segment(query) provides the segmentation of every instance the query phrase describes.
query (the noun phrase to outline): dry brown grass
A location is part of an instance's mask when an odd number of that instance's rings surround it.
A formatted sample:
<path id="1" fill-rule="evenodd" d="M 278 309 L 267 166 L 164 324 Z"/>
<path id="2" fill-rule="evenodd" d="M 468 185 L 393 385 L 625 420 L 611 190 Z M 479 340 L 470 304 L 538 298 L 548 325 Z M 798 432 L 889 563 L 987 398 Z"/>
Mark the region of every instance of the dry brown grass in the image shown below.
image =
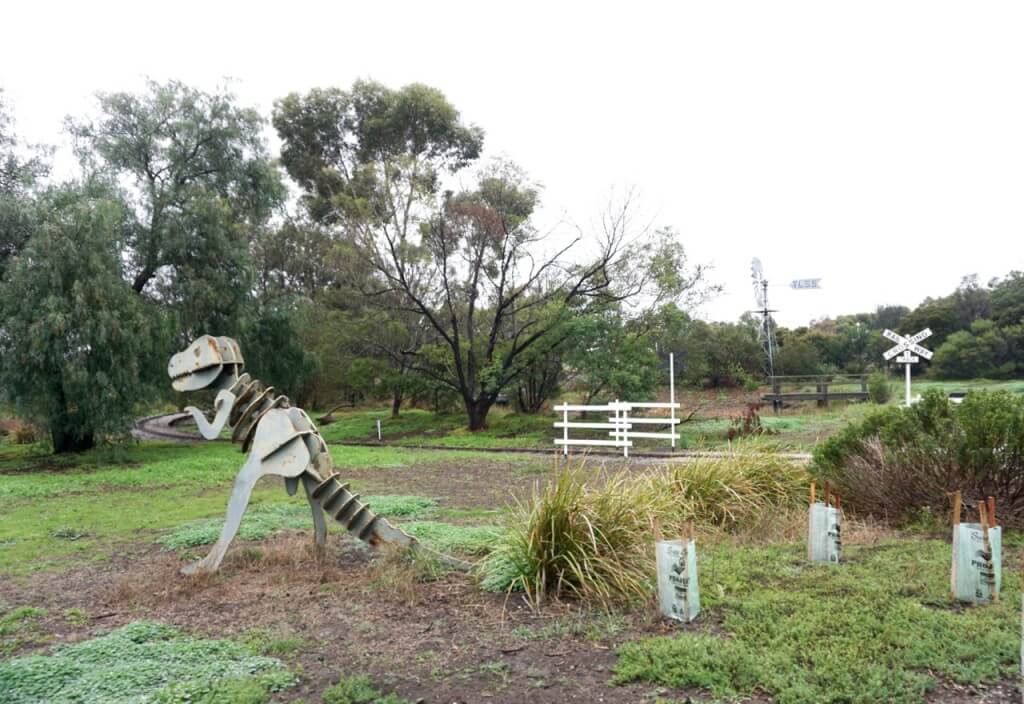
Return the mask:
<path id="1" fill-rule="evenodd" d="M 700 539 L 709 542 L 727 542 L 732 545 L 757 546 L 789 542 L 799 542 L 806 539 L 808 526 L 807 506 L 794 506 L 776 511 L 764 512 L 752 520 L 729 530 L 706 527 L 698 533 Z M 864 518 L 843 513 L 843 545 L 874 545 L 882 541 L 894 538 L 899 533 L 882 522 L 870 517 Z"/>
<path id="2" fill-rule="evenodd" d="M 424 552 L 385 546 L 369 565 L 363 585 L 363 591 L 387 599 L 404 603 L 418 603 L 424 595 L 420 585 L 438 580 L 449 571 L 436 560 Z"/>

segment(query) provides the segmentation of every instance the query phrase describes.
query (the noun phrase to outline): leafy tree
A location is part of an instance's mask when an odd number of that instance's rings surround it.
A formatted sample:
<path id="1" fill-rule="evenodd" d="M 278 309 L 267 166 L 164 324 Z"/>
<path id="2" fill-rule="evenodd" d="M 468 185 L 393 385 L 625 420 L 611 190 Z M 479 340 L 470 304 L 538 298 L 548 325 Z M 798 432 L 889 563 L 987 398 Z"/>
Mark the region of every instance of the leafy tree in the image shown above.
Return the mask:
<path id="1" fill-rule="evenodd" d="M 990 320 L 978 320 L 967 330 L 958 331 L 949 336 L 941 346 L 936 349 L 930 370 L 937 378 L 958 379 L 968 379 L 976 377 L 997 378 L 1012 378 L 1016 373 L 1024 372 L 1024 365 L 1021 361 L 1024 350 L 1024 325 L 1008 326 L 1002 329 Z"/>
<path id="2" fill-rule="evenodd" d="M 908 307 L 901 305 L 877 305 L 872 321 L 868 324 L 871 329 L 879 330 L 890 329 L 894 330 L 898 329 L 902 321 L 911 311 Z"/>
<path id="3" fill-rule="evenodd" d="M 993 282 L 991 290 L 991 309 L 993 321 L 1002 326 L 1018 325 L 1024 322 L 1024 272 L 1018 271 L 1012 271 L 1004 278 Z"/>
<path id="4" fill-rule="evenodd" d="M 782 370 L 785 375 L 815 375 L 821 373 L 822 360 L 817 349 L 806 333 L 790 332 L 779 336 L 779 347 L 777 358 L 776 368 Z"/>
<path id="5" fill-rule="evenodd" d="M 651 344 L 651 340 L 633 330 L 618 306 L 608 306 L 602 310 L 575 318 L 568 326 L 568 336 L 572 343 L 566 347 L 565 361 L 570 370 L 573 385 L 584 392 L 584 404 L 589 404 L 599 397 L 613 397 L 621 399 L 640 399 L 650 394 L 658 385 L 660 373 L 660 361 Z"/>
<path id="6" fill-rule="evenodd" d="M 951 296 L 940 298 L 926 298 L 924 302 L 904 317 L 897 332 L 907 335 L 913 334 L 925 328 L 930 328 L 934 334 L 928 341 L 937 348 L 947 337 L 961 328 L 961 318 L 956 303 Z"/>
<path id="7" fill-rule="evenodd" d="M 42 220 L 22 252 L 12 262 L 0 288 L 0 314 L 5 322 L 0 342 L 0 385 L 22 414 L 48 429 L 55 452 L 79 451 L 92 447 L 100 436 L 124 433 L 130 424 L 134 407 L 151 389 L 146 360 L 153 358 L 154 324 L 143 303 L 124 280 L 122 245 L 130 235 L 131 219 L 124 206 L 108 191 L 94 183 L 57 189 L 45 195 L 38 211 Z"/>
<path id="8" fill-rule="evenodd" d="M 746 323 L 710 323 L 699 320 L 690 320 L 677 331 L 674 337 L 667 340 L 661 346 L 663 351 L 676 351 L 676 367 L 685 384 L 699 388 L 736 387 L 743 386 L 751 379 L 760 377 L 762 373 L 761 349 L 756 336 L 756 328 Z"/>
<path id="9" fill-rule="evenodd" d="M 19 251 L 29 239 L 36 218 L 33 197 L 35 187 L 48 172 L 47 151 L 23 144 L 13 131 L 13 120 L 0 90 L 0 278 L 2 278 L 7 261 Z"/>
<path id="10" fill-rule="evenodd" d="M 250 238 L 267 220 L 284 195 L 283 187 L 269 157 L 262 132 L 264 121 L 255 110 L 236 106 L 233 96 L 224 90 L 208 94 L 174 81 L 166 83 L 150 82 L 145 93 L 99 93 L 99 116 L 94 120 L 68 120 L 85 170 L 104 174 L 123 187 L 131 223 L 122 244 L 127 276 L 133 291 L 165 304 L 178 320 L 179 338 L 187 339 L 201 333 L 236 334 L 245 326 L 244 314 L 255 279 L 250 254 Z"/>

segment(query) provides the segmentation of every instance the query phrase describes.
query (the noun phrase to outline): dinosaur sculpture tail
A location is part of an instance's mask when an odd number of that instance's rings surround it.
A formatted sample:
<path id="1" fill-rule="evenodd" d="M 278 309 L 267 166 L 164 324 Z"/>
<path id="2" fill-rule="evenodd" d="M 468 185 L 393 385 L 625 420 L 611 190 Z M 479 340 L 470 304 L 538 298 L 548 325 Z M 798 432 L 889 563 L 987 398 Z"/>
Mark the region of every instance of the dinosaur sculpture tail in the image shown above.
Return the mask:
<path id="1" fill-rule="evenodd" d="M 349 491 L 349 484 L 339 482 L 337 473 L 332 473 L 312 491 L 312 498 L 319 502 L 325 513 L 344 525 L 349 532 L 374 547 L 384 542 L 405 547 L 415 545 L 415 539 L 393 526 L 385 519 L 374 513 L 367 504 L 360 501 L 360 495 Z"/>

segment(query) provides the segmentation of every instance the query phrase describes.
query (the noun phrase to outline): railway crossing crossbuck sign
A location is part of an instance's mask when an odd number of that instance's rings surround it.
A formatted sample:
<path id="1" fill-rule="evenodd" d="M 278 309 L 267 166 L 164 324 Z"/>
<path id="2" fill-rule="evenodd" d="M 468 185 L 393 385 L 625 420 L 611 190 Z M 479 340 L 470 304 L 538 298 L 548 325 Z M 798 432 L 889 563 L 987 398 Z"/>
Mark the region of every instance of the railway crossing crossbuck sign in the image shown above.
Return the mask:
<path id="1" fill-rule="evenodd" d="M 927 328 L 911 336 L 902 336 L 888 329 L 884 330 L 883 336 L 897 344 L 882 354 L 885 359 L 894 361 L 905 365 L 905 403 L 908 407 L 911 403 L 911 364 L 918 363 L 922 357 L 927 360 L 931 359 L 933 355 L 931 351 L 917 344 L 932 335 L 932 331 Z"/>

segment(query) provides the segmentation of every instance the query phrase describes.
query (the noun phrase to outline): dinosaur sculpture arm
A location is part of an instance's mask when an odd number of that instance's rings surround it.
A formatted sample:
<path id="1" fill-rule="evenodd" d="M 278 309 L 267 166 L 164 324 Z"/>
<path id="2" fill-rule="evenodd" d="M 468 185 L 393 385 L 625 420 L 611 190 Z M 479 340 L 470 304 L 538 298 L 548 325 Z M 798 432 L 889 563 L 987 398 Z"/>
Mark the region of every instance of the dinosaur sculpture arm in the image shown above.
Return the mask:
<path id="1" fill-rule="evenodd" d="M 216 413 L 213 422 L 209 422 L 201 410 L 191 406 L 185 408 L 193 417 L 200 432 L 204 438 L 211 440 L 218 437 L 226 424 L 232 407 L 236 398 L 234 394 L 227 390 L 223 390 L 218 393 L 215 402 Z"/>

